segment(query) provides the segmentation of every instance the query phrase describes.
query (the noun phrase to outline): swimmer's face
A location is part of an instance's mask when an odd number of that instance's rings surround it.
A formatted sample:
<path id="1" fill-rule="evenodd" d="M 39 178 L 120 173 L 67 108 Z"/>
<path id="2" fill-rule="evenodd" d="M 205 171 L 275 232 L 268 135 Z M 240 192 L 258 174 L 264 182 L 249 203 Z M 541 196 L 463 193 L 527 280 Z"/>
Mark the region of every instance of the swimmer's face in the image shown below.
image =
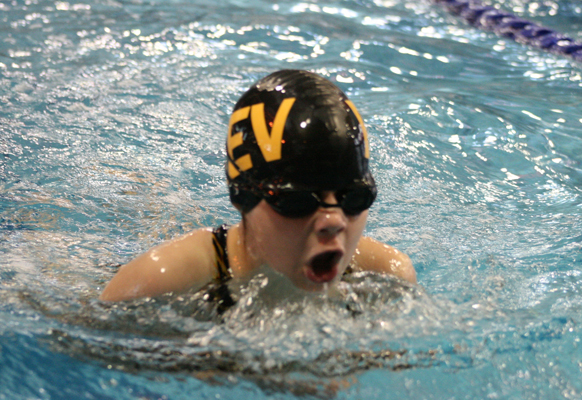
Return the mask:
<path id="1" fill-rule="evenodd" d="M 338 207 L 325 208 L 321 207 L 311 214 L 300 218 L 287 218 L 278 213 L 263 200 L 245 216 L 245 235 L 249 249 L 261 264 L 266 264 L 288 278 L 296 287 L 310 291 L 323 291 L 328 285 L 339 281 L 351 260 L 367 221 L 368 209 L 355 216 L 348 216 Z M 321 192 L 320 197 L 327 204 L 337 204 L 334 192 Z"/>

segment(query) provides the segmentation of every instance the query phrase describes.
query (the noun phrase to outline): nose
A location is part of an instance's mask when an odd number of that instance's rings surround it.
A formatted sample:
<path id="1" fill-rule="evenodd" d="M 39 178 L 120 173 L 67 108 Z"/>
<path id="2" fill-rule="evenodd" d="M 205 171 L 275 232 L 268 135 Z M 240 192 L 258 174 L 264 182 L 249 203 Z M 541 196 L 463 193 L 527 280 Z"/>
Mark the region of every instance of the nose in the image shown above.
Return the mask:
<path id="1" fill-rule="evenodd" d="M 341 208 L 337 207 L 324 208 L 320 207 L 317 212 L 317 218 L 315 224 L 315 229 L 318 235 L 319 236 L 324 239 L 330 239 L 336 236 L 346 228 L 347 223 L 346 218 Z M 337 204 L 337 201 L 333 192 L 326 192 L 321 195 L 321 200 L 327 204 Z"/>

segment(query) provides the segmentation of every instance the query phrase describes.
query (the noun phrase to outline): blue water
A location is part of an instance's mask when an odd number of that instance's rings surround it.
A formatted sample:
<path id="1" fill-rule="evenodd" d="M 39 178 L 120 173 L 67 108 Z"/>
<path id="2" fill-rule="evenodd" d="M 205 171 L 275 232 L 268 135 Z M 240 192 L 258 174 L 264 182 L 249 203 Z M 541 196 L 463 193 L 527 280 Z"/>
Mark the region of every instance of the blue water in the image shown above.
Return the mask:
<path id="1" fill-rule="evenodd" d="M 582 77 L 580 64 L 476 30 L 428 1 L 415 2 L 372 0 L 320 1 L 133 1 L 93 0 L 82 2 L 15 0 L 0 5 L 0 399 L 239 399 L 243 398 L 440 399 L 582 399 L 582 254 L 581 186 L 582 182 Z M 101 304 L 96 298 L 119 264 L 166 239 L 198 227 L 237 221 L 238 215 L 228 202 L 223 174 L 225 128 L 235 100 L 257 79 L 279 68 L 309 68 L 336 82 L 353 100 L 368 123 L 378 195 L 365 233 L 409 253 L 418 272 L 419 288 L 386 277 L 362 275 L 343 285 L 336 298 L 277 298 L 262 275 L 243 288 L 239 304 L 220 321 L 193 317 L 200 304 L 196 294 L 116 305 Z M 582 7 L 575 1 L 508 1 L 498 2 L 503 8 L 580 40 Z"/>

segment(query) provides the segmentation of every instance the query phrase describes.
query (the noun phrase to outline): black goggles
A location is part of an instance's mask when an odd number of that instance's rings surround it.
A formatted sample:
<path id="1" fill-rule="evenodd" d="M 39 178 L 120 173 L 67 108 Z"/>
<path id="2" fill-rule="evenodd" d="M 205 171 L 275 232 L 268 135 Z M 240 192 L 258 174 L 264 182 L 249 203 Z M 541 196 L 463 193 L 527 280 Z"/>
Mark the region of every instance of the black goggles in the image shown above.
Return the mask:
<path id="1" fill-rule="evenodd" d="M 349 216 L 355 216 L 370 208 L 376 198 L 377 192 L 375 185 L 363 185 L 358 187 L 342 190 L 338 190 L 334 192 L 337 204 L 332 204 L 324 202 L 321 198 L 319 192 L 313 191 L 291 189 L 271 188 L 265 188 L 262 190 L 255 189 L 255 194 L 261 197 L 278 213 L 283 216 L 291 218 L 301 218 L 312 214 L 320 207 L 326 208 L 337 207 L 341 208 L 344 213 Z"/>

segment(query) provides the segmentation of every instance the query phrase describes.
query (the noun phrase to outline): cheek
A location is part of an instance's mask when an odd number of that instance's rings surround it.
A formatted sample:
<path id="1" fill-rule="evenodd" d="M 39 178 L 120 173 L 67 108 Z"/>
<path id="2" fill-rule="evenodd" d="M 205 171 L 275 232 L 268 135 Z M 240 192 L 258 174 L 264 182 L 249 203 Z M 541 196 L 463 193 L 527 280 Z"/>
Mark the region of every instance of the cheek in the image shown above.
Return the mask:
<path id="1" fill-rule="evenodd" d="M 264 250 L 279 258 L 279 261 L 287 259 L 288 260 L 292 259 L 300 253 L 305 244 L 305 235 L 302 224 L 297 224 L 298 221 L 289 219 L 281 220 L 281 217 L 277 215 L 276 217 L 271 219 L 268 229 L 265 233 L 267 239 L 265 243 L 269 243 L 269 248 Z"/>
<path id="2" fill-rule="evenodd" d="M 304 234 L 305 224 L 301 219 L 290 219 L 282 217 L 273 210 L 263 201 L 246 216 L 246 227 L 249 242 L 254 244 L 256 249 L 264 261 L 271 262 L 276 261 L 280 262 L 286 259 L 292 258 L 293 255 L 297 255 L 304 244 L 306 235 Z"/>

